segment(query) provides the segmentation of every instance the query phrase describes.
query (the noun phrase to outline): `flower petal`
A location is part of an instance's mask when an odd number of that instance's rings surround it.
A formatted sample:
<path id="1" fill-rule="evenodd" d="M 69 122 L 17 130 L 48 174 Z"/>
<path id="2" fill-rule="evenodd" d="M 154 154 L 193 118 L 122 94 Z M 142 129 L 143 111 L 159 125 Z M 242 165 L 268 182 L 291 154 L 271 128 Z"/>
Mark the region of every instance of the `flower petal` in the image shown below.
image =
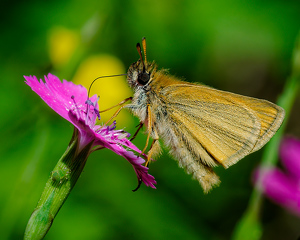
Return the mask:
<path id="1" fill-rule="evenodd" d="M 149 174 L 148 173 L 148 168 L 142 165 L 145 161 L 144 159 L 138 156 L 137 156 L 131 151 L 126 150 L 122 145 L 117 143 L 117 142 L 112 140 L 108 141 L 107 137 L 105 137 L 99 134 L 96 134 L 96 138 L 95 145 L 101 145 L 111 150 L 117 154 L 124 157 L 133 167 L 135 171 L 138 178 L 144 182 L 146 186 L 151 186 L 149 187 L 155 188 L 157 188 L 153 185 L 156 184 L 154 177 Z M 137 149 L 138 151 L 136 152 L 141 152 L 140 150 L 136 148 L 133 144 L 128 144 L 133 150 Z M 128 139 L 127 141 L 125 141 L 127 144 Z"/>
<path id="2" fill-rule="evenodd" d="M 259 174 L 260 183 L 258 187 L 262 192 L 277 203 L 287 208 L 297 215 L 300 215 L 300 191 L 299 187 L 292 178 L 289 177 L 280 170 L 273 168 L 275 169 L 260 169 L 257 173 L 257 177 Z M 258 179 L 256 176 L 256 182 Z"/>
<path id="3" fill-rule="evenodd" d="M 145 160 L 138 156 L 134 155 L 134 153 L 129 151 L 126 151 L 121 155 L 125 158 L 131 163 L 137 175 L 138 179 L 143 181 L 146 186 L 149 186 L 155 189 L 157 188 L 153 185 L 156 184 L 155 178 L 152 175 L 148 174 L 148 168 L 142 165 L 141 164 L 145 162 Z"/>
<path id="4" fill-rule="evenodd" d="M 286 137 L 282 142 L 280 146 L 280 155 L 282 162 L 291 175 L 299 181 L 300 179 L 300 141 L 295 138 L 291 137 Z"/>
<path id="5" fill-rule="evenodd" d="M 74 83 L 63 80 L 63 82 L 60 81 L 59 78 L 49 73 L 45 79 L 45 83 L 41 78 L 39 82 L 35 76 L 23 76 L 26 80 L 25 83 L 31 87 L 33 91 L 37 93 L 51 108 L 61 116 L 73 124 L 74 124 L 69 116 L 69 111 L 75 108 L 74 101 L 72 100 L 72 96 L 76 96 L 76 108 L 80 110 L 85 111 L 86 110 L 87 90 L 83 86 L 79 85 L 75 85 Z M 89 99 L 93 102 L 96 101 L 97 97 L 95 94 L 94 96 Z"/>

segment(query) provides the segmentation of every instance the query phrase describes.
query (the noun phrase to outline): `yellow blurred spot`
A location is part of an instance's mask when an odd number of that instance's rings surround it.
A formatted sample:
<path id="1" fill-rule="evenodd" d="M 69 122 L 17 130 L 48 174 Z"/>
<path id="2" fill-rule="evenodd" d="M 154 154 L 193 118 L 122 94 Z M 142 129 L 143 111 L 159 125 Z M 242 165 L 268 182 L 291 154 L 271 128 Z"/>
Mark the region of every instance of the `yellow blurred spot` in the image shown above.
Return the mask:
<path id="1" fill-rule="evenodd" d="M 122 62 L 117 58 L 113 56 L 109 55 L 96 55 L 90 57 L 83 62 L 82 62 L 74 76 L 73 81 L 76 84 L 80 84 L 88 89 L 93 80 L 98 77 L 103 76 L 111 75 L 122 74 L 127 72 Z M 132 93 L 126 82 L 126 76 L 118 76 L 120 77 L 102 78 L 96 81 L 93 85 L 91 89 L 90 96 L 95 94 L 100 96 L 99 105 L 100 111 L 108 108 L 113 106 L 117 104 L 126 98 L 132 96 Z M 127 110 L 124 108 L 114 120 L 117 120 L 117 128 L 132 127 L 132 118 Z M 118 107 L 103 113 L 101 113 L 101 121 L 104 123 L 117 111 Z"/>
<path id="2" fill-rule="evenodd" d="M 63 27 L 55 27 L 50 30 L 50 31 L 48 39 L 49 45 L 49 53 L 51 61 L 56 68 L 58 68 L 62 66 L 67 63 L 70 59 L 75 50 L 78 46 L 80 41 L 80 35 L 78 32 L 67 29 Z"/>

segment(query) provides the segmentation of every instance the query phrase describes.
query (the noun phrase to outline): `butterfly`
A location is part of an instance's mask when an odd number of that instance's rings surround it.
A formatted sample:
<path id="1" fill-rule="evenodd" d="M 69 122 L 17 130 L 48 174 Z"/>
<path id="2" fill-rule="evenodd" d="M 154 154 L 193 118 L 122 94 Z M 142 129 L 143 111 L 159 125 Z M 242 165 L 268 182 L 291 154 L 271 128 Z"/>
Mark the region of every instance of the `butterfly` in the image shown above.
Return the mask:
<path id="1" fill-rule="evenodd" d="M 140 43 L 136 44 L 140 59 L 129 67 L 127 74 L 127 82 L 134 92 L 133 97 L 124 100 L 121 104 L 131 100 L 129 104 L 123 106 L 117 112 L 124 107 L 128 109 L 140 119 L 140 125 L 133 138 L 137 135 L 142 126 L 146 125 L 147 139 L 143 153 L 147 148 L 151 136 L 152 140 L 148 154 L 146 167 L 153 157 L 161 152 L 159 139 L 163 139 L 165 145 L 169 147 L 170 153 L 187 172 L 197 179 L 205 192 L 209 191 L 220 182 L 219 178 L 212 168 L 219 165 L 228 168 L 246 156 L 262 148 L 272 137 L 282 124 L 285 113 L 284 109 L 268 101 L 240 95 L 215 89 L 204 85 L 186 82 L 168 74 L 166 70 L 158 70 L 155 62 L 148 62 L 146 55 L 146 41 L 144 37 L 142 41 L 144 53 L 143 59 Z"/>

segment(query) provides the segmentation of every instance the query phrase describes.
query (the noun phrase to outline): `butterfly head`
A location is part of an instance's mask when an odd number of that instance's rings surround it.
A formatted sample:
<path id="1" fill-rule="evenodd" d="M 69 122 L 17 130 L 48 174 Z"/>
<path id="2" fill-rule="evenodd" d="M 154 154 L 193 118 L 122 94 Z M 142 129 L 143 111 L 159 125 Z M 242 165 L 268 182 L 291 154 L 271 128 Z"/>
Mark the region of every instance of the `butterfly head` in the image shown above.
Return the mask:
<path id="1" fill-rule="evenodd" d="M 127 80 L 130 86 L 134 88 L 142 87 L 144 88 L 149 85 L 152 79 L 156 69 L 155 63 L 153 62 L 149 64 L 147 61 L 146 52 L 146 41 L 144 37 L 142 41 L 144 53 L 144 60 L 141 51 L 141 47 L 139 43 L 137 45 L 137 50 L 140 56 L 140 59 L 136 62 L 132 64 L 131 65 L 128 70 L 127 76 Z"/>

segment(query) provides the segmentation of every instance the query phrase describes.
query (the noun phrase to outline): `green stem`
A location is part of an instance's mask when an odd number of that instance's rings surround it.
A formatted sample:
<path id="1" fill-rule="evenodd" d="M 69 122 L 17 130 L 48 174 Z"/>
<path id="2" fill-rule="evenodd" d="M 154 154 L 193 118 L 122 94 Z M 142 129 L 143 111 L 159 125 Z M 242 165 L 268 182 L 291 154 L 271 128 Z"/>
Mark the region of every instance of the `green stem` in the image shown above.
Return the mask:
<path id="1" fill-rule="evenodd" d="M 294 101 L 296 97 L 300 87 L 300 79 L 299 75 L 295 75 L 287 80 L 284 90 L 282 94 L 278 100 L 278 105 L 284 108 L 286 114 L 285 119 L 282 125 L 278 131 L 275 135 L 270 141 L 265 148 L 262 159 L 261 166 L 275 166 L 277 162 L 278 158 L 278 149 L 281 139 L 286 127 Z M 263 197 L 261 192 L 256 189 L 254 189 L 250 198 L 250 200 L 246 211 L 241 219 L 238 223 L 234 232 L 232 239 L 237 240 L 242 239 L 244 240 L 249 239 L 260 239 L 262 232 L 262 227 L 259 221 L 259 214 L 262 202 Z"/>
<path id="2" fill-rule="evenodd" d="M 84 147 L 79 153 L 78 150 L 78 138 L 77 131 L 75 128 L 72 139 L 66 151 L 58 162 L 50 176 L 35 210 L 34 211 L 31 216 L 26 227 L 24 240 L 43 239 L 49 230 L 56 215 L 64 203 L 78 179 L 84 167 L 93 142 Z"/>
<path id="3" fill-rule="evenodd" d="M 300 88 L 300 31 L 299 33 L 293 53 L 292 66 L 292 76 L 287 79 L 282 95 L 278 98 L 278 105 L 282 107 L 285 111 L 286 116 L 284 121 L 282 125 L 278 131 L 275 135 L 266 146 L 262 158 L 261 167 L 271 167 L 276 165 L 278 160 L 278 152 L 280 141 L 283 135 L 290 116 L 291 110 L 298 92 Z M 255 188 L 254 189 L 250 198 L 248 206 L 244 214 L 240 220 L 237 224 L 234 230 L 232 238 L 234 240 L 253 240 L 260 239 L 262 235 L 262 226 L 259 220 L 259 216 L 263 198 L 262 193 Z M 260 185 L 260 176 L 258 176 L 257 184 Z"/>

